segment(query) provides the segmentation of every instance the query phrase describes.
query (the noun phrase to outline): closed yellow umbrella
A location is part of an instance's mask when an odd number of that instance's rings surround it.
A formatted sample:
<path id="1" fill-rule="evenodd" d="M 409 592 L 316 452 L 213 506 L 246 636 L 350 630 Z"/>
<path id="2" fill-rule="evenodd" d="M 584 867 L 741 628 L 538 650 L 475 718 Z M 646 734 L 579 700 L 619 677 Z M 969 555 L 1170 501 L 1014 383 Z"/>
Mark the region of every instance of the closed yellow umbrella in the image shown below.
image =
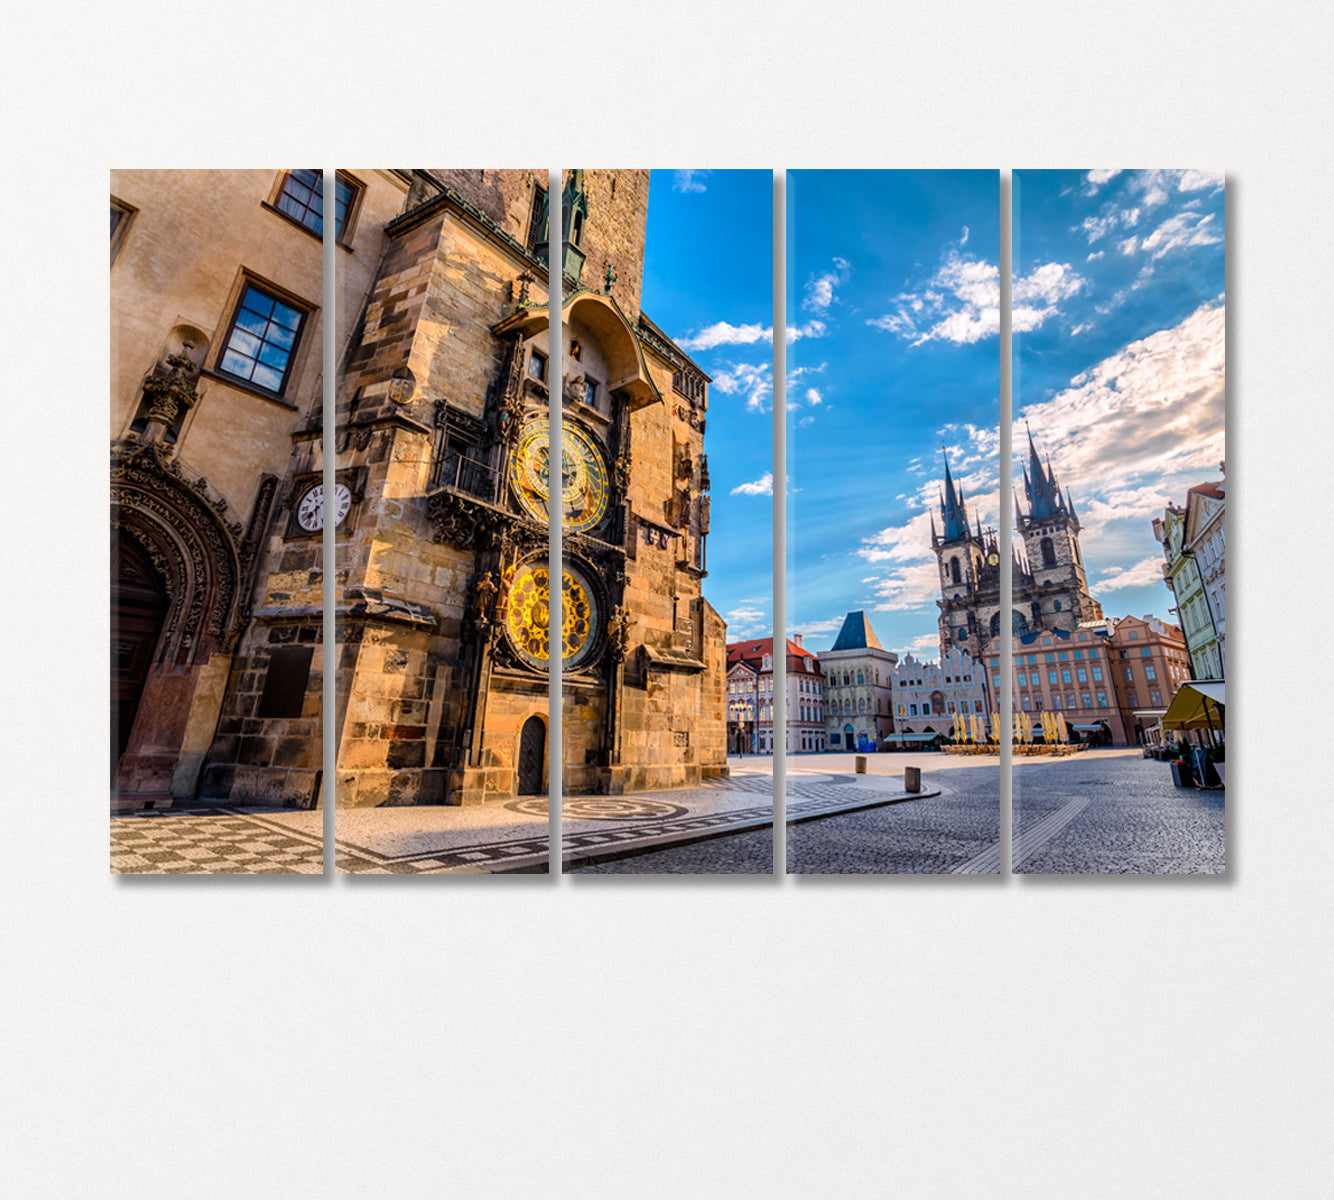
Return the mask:
<path id="1" fill-rule="evenodd" d="M 994 743 L 999 744 L 1000 738 L 1000 728 L 999 711 L 993 711 L 992 718 L 993 718 L 990 739 Z"/>

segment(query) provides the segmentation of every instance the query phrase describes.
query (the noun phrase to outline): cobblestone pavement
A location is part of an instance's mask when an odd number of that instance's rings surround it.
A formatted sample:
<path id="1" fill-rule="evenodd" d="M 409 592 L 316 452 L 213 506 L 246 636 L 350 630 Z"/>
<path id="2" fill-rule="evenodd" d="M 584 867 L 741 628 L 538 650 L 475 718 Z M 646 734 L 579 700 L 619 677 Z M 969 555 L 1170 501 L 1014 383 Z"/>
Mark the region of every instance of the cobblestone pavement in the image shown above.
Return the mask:
<path id="1" fill-rule="evenodd" d="M 883 802 L 877 807 L 790 824 L 787 831 L 789 873 L 896 873 L 902 871 L 944 872 L 967 861 L 998 839 L 997 769 L 993 766 L 949 771 L 945 779 L 922 775 L 923 793 L 941 789 L 941 795 L 906 800 L 899 779 L 887 771 L 871 777 L 829 774 L 790 761 L 785 795 L 788 820 L 814 817 L 823 811 Z M 572 874 L 771 874 L 773 870 L 772 829 L 766 828 L 579 867 Z M 848 756 L 826 756 L 845 768 L 849 765 Z M 895 764 L 901 776 L 902 759 Z M 883 800 L 905 800 L 884 805 Z"/>
<path id="2" fill-rule="evenodd" d="M 110 824 L 110 870 L 118 874 L 322 874 L 323 870 L 322 814 L 281 809 L 183 808 L 159 812 L 112 816 Z"/>
<path id="3" fill-rule="evenodd" d="M 1226 867 L 1224 828 L 1224 792 L 1174 788 L 1168 764 L 1144 759 L 1137 750 L 1095 761 L 1072 759 L 1016 764 L 1013 787 L 1015 871 L 1025 874 L 1222 874 Z"/>

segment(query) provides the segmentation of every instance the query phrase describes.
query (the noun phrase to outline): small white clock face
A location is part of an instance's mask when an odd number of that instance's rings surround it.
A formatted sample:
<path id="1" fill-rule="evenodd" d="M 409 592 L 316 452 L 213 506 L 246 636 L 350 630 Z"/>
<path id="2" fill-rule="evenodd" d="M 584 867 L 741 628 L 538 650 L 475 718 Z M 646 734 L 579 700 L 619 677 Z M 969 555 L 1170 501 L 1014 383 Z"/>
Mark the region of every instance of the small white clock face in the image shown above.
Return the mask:
<path id="1" fill-rule="evenodd" d="M 316 484 L 304 496 L 298 505 L 297 520 L 301 528 L 309 532 L 319 531 L 324 525 L 324 492 L 322 484 Z M 351 507 L 351 492 L 346 484 L 336 483 L 333 490 L 333 502 L 334 528 L 338 526 L 346 516 Z"/>

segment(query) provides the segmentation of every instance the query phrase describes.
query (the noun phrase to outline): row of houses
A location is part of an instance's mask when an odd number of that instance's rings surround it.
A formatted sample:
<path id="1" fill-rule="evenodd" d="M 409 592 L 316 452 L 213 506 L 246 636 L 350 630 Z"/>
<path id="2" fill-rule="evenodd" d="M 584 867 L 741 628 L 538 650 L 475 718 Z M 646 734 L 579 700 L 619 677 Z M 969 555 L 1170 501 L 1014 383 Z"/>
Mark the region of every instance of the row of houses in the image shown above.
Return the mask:
<path id="1" fill-rule="evenodd" d="M 980 716 L 989 732 L 1004 691 L 1000 674 L 1001 638 L 990 640 L 984 662 L 953 648 L 932 661 L 883 649 L 864 611 L 849 612 L 831 649 L 814 653 L 803 647 L 800 633 L 787 640 L 786 750 L 789 754 L 921 745 L 939 735 L 950 736 L 960 718 Z M 1078 739 L 1098 744 L 1134 745 L 1143 741 L 1192 670 L 1182 629 L 1151 615 L 1085 621 L 1073 630 L 1040 629 L 1013 636 L 1014 678 L 1011 707 L 1024 713 L 1059 712 Z M 777 741 L 775 713 L 781 713 L 774 687 L 774 639 L 765 637 L 728 644 L 727 704 L 729 753 L 773 753 Z"/>

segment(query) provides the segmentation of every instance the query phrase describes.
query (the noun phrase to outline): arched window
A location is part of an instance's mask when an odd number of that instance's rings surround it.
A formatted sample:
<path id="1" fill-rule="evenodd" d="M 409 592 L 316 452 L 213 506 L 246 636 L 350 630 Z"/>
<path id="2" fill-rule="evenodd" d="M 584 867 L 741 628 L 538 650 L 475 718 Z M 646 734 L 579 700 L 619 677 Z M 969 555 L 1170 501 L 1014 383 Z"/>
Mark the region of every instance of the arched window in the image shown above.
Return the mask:
<path id="1" fill-rule="evenodd" d="M 1044 537 L 1040 544 L 1043 567 L 1052 567 L 1056 566 L 1056 558 L 1052 538 Z"/>
<path id="2" fill-rule="evenodd" d="M 865 714 L 865 699 L 858 700 L 858 712 Z"/>
<path id="3" fill-rule="evenodd" d="M 956 555 L 950 561 L 950 570 L 952 582 L 956 584 L 961 583 L 961 575 L 959 561 Z"/>
<path id="4" fill-rule="evenodd" d="M 857 672 L 857 685 L 864 685 L 864 679 L 863 672 Z"/>

